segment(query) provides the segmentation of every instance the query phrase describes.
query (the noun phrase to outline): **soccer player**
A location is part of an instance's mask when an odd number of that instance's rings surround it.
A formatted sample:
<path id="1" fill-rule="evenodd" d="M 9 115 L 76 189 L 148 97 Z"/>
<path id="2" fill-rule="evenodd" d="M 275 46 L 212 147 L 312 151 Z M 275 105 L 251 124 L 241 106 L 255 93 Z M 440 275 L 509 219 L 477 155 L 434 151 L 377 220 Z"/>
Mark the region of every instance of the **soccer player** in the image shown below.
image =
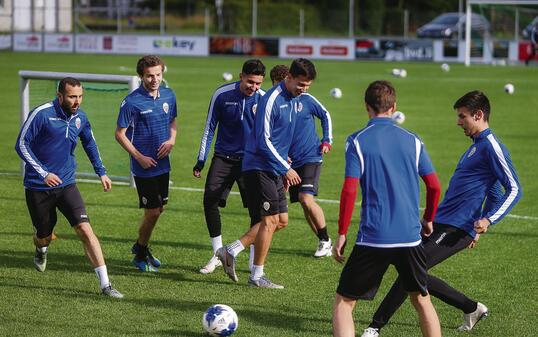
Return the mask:
<path id="1" fill-rule="evenodd" d="M 463 128 L 464 134 L 472 139 L 473 143 L 461 157 L 451 179 L 443 201 L 439 206 L 433 227 L 433 234 L 423 241 L 426 258 L 426 265 L 428 269 L 447 259 L 467 247 L 472 248 L 476 245 L 480 235 L 507 215 L 520 198 L 522 193 L 518 178 L 507 149 L 489 128 L 490 104 L 486 95 L 479 91 L 471 91 L 459 98 L 454 105 L 457 116 L 457 125 Z M 462 331 L 470 331 L 480 319 L 488 315 L 487 307 L 454 289 L 442 280 L 430 274 L 428 274 L 428 289 L 432 295 L 464 312 L 464 322 L 458 329 Z M 381 328 L 386 325 L 391 317 L 406 299 L 400 277 L 394 284 L 374 315 L 373 320 L 363 334 L 362 337 L 377 337 Z M 501 183 L 504 188 L 504 194 L 498 195 Z"/>
<path id="2" fill-rule="evenodd" d="M 417 136 L 396 125 L 391 117 L 396 109 L 396 91 L 388 81 L 375 81 L 369 85 L 365 93 L 365 101 L 369 119 L 366 127 L 349 136 L 346 143 L 346 160 L 345 181 L 341 193 L 338 236 L 334 248 L 335 259 L 342 263 L 347 232 L 353 211 L 359 180 L 362 195 L 361 218 L 359 232 L 351 255 L 342 271 L 333 308 L 333 334 L 337 337 L 355 337 L 355 331 L 352 313 L 358 299 L 369 300 L 374 298 L 383 276 L 390 264 L 395 266 L 402 281 L 404 290 L 408 294 L 419 316 L 423 336 L 441 336 L 440 324 L 428 293 L 426 281 L 426 267 L 423 247 L 421 243 L 421 230 L 426 235 L 431 234 L 433 218 L 435 214 L 440 193 L 439 181 L 423 143 Z M 426 207 L 422 220 L 419 220 L 419 175 L 427 186 Z"/>
<path id="3" fill-rule="evenodd" d="M 156 224 L 168 201 L 170 163 L 169 156 L 175 144 L 177 110 L 175 93 L 170 89 L 160 86 L 163 79 L 164 63 L 158 56 L 148 55 L 141 58 L 137 64 L 137 72 L 141 79 L 142 84 L 122 101 L 117 122 L 116 139 L 125 150 L 131 155 L 131 171 L 134 177 L 139 198 L 139 207 L 145 210 L 139 226 L 138 238 L 131 250 L 134 255 L 132 262 L 135 267 L 145 272 L 157 272 L 158 268 L 162 262 L 152 254 L 148 244 Z"/>
<path id="4" fill-rule="evenodd" d="M 227 195 L 236 181 L 244 204 L 246 208 L 246 194 L 244 181 L 241 175 L 241 169 L 245 144 L 253 126 L 257 106 L 260 99 L 265 93 L 260 87 L 264 79 L 265 73 L 265 67 L 259 59 L 246 60 L 243 66 L 239 81 L 221 86 L 214 92 L 209 105 L 208 114 L 200 145 L 197 162 L 193 169 L 193 175 L 199 179 L 210 149 L 213 136 L 218 126 L 213 159 L 206 179 L 203 202 L 206 222 L 213 250 L 213 256 L 200 272 L 204 274 L 212 273 L 221 263 L 214 254 L 216 250 L 222 247 L 222 228 L 219 207 L 225 207 Z M 257 223 L 253 222 L 259 216 L 251 217 L 251 227 Z M 253 247 L 251 244 L 251 261 L 254 255 Z"/>
<path id="5" fill-rule="evenodd" d="M 288 153 L 297 118 L 297 96 L 307 91 L 316 76 L 315 66 L 307 59 L 299 58 L 292 62 L 289 74 L 284 81 L 270 89 L 261 99 L 257 111 L 254 127 L 247 143 L 242 168 L 247 188 L 248 204 L 251 215 L 257 214 L 262 221 L 254 226 L 238 240 L 217 250 L 216 255 L 223 263 L 224 270 L 233 281 L 237 282 L 238 278 L 235 272 L 235 257 L 247 246 L 254 243 L 255 247 L 254 263 L 248 283 L 256 287 L 280 289 L 284 287 L 274 283 L 264 275 L 264 265 L 272 239 L 273 233 L 287 226 L 288 220 L 288 211 L 285 193 L 286 187 L 300 183 L 300 178 L 296 171 L 292 169 L 287 160 Z"/>
<path id="6" fill-rule="evenodd" d="M 526 60 L 525 59 L 525 64 L 528 65 L 530 60 L 534 59 L 535 55 L 536 55 L 536 51 L 538 48 L 538 23 L 536 23 L 531 30 L 529 38 L 530 38 L 530 52 Z"/>
<path id="7" fill-rule="evenodd" d="M 57 221 L 56 208 L 64 215 L 82 242 L 87 257 L 99 278 L 102 294 L 110 297 L 123 298 L 122 294 L 111 286 L 100 244 L 91 227 L 84 203 L 75 181 L 76 160 L 74 152 L 79 137 L 86 153 L 100 179 L 105 192 L 109 191 L 112 185 L 101 160 L 88 118 L 80 106 L 82 102 L 83 90 L 81 83 L 76 78 L 66 77 L 59 82 L 57 96 L 53 101 L 41 105 L 33 109 L 24 123 L 18 136 L 15 150 L 25 163 L 24 181 L 26 201 L 35 231 L 33 239 L 36 247 L 34 261 L 35 268 L 40 272 L 44 272 L 47 264 L 48 247 L 51 242 L 53 231 Z"/>
<path id="8" fill-rule="evenodd" d="M 301 185 L 289 186 L 290 203 L 300 202 L 307 222 L 319 240 L 318 247 L 313 256 L 317 257 L 332 256 L 332 243 L 328 235 L 323 211 L 314 198 L 318 193 L 319 179 L 321 168 L 322 156 L 330 151 L 332 147 L 332 124 L 330 114 L 316 98 L 308 93 L 304 93 L 298 97 L 298 119 L 288 155 L 291 161 L 291 166 L 298 174 L 301 179 Z M 274 86 L 287 76 L 288 68 L 284 65 L 278 65 L 272 68 L 270 75 Z M 317 133 L 314 117 L 320 119 L 323 133 L 323 137 L 320 142 Z"/>

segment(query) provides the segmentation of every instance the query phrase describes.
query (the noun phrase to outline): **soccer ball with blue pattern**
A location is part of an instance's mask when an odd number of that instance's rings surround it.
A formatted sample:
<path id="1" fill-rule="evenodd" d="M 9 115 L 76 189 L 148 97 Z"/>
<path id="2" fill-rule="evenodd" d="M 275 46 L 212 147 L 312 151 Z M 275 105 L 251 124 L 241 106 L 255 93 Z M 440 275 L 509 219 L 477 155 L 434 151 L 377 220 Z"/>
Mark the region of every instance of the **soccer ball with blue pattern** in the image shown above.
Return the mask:
<path id="1" fill-rule="evenodd" d="M 237 315 L 234 310 L 230 307 L 226 305 L 221 304 L 217 304 L 208 308 L 204 314 L 203 319 L 203 326 L 205 330 L 212 336 L 229 336 L 234 333 L 238 326 L 238 319 Z"/>

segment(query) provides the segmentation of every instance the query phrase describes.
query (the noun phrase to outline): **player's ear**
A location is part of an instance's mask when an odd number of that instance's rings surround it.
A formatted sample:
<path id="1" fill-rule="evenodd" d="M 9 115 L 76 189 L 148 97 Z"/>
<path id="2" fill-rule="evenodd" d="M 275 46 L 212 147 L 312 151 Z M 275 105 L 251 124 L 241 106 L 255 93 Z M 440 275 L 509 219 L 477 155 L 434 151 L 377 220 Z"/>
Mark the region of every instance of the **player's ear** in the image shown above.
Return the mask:
<path id="1" fill-rule="evenodd" d="M 483 121 L 484 115 L 484 114 L 482 110 L 477 110 L 474 115 L 475 122 L 476 121 L 480 120 L 482 119 Z"/>

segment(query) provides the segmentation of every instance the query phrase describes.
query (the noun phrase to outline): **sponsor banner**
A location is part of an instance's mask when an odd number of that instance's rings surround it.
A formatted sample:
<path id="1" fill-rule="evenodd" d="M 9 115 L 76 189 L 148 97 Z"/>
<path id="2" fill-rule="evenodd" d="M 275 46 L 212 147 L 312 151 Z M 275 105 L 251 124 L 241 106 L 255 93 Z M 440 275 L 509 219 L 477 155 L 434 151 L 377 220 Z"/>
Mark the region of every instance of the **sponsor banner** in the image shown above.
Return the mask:
<path id="1" fill-rule="evenodd" d="M 47 34 L 44 41 L 45 45 L 45 51 L 54 52 L 73 52 L 73 36 L 69 34 Z"/>
<path id="2" fill-rule="evenodd" d="M 524 61 L 528 58 L 532 51 L 532 44 L 528 41 L 521 41 L 523 42 L 519 42 L 518 49 L 518 60 L 520 61 Z M 534 56 L 533 60 L 538 60 L 538 51 Z"/>
<path id="3" fill-rule="evenodd" d="M 11 35 L 0 35 L 0 50 L 11 49 Z"/>
<path id="4" fill-rule="evenodd" d="M 229 37 L 215 36 L 210 38 L 210 54 L 244 55 L 261 56 L 278 56 L 279 48 L 278 50 L 279 42 L 278 38 L 262 38 L 240 37 Z"/>
<path id="5" fill-rule="evenodd" d="M 81 34 L 76 37 L 76 52 L 93 53 L 137 54 L 179 55 L 202 56 L 207 56 L 209 52 L 207 37 L 188 36 L 145 36 L 133 35 Z"/>
<path id="6" fill-rule="evenodd" d="M 323 39 L 311 38 L 305 39 L 281 38 L 279 44 L 279 56 L 283 58 L 292 58 L 303 57 L 315 59 L 345 59 L 350 60 L 354 59 L 354 40 L 350 39 Z"/>
<path id="7" fill-rule="evenodd" d="M 13 51 L 35 51 L 39 52 L 42 51 L 42 47 L 43 43 L 41 34 L 25 33 L 14 33 L 14 42 Z"/>
<path id="8" fill-rule="evenodd" d="M 357 59 L 374 59 L 390 61 L 407 61 L 412 60 L 429 61 L 433 61 L 433 42 L 430 40 L 412 40 L 360 39 L 355 40 L 355 55 Z"/>

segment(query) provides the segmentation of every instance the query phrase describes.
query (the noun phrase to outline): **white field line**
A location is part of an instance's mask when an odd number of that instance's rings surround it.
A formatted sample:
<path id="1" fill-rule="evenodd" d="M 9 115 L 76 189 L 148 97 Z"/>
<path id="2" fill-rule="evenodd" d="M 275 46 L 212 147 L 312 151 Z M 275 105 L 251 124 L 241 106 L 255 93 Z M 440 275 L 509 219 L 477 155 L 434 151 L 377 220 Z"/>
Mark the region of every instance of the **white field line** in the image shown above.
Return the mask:
<path id="1" fill-rule="evenodd" d="M 204 189 L 198 188 L 182 187 L 174 186 L 170 186 L 169 189 L 174 190 L 186 191 L 191 192 L 204 192 Z M 506 217 L 515 219 L 524 220 L 538 221 L 538 217 L 519 215 L 512 214 L 508 214 Z M 339 204 L 339 200 L 325 199 L 316 198 L 317 201 L 321 203 L 334 204 Z M 100 183 L 100 181 L 89 179 L 77 179 L 77 182 L 94 183 Z M 126 182 L 114 182 L 114 185 L 128 186 L 130 184 Z M 240 195 L 240 193 L 238 192 L 233 191 L 229 193 L 232 195 Z M 360 205 L 358 202 L 356 205 Z"/>

